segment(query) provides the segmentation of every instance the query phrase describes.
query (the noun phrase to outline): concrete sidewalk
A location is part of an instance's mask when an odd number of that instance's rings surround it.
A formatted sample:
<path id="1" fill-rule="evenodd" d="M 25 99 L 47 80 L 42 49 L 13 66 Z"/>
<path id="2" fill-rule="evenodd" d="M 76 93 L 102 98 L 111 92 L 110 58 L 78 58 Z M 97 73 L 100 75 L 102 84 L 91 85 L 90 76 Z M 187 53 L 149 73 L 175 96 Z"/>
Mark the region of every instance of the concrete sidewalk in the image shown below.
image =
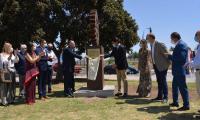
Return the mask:
<path id="1" fill-rule="evenodd" d="M 196 81 L 195 74 L 194 73 L 190 73 L 190 75 L 187 75 L 186 78 L 188 83 L 194 83 Z M 130 80 L 139 81 L 139 76 L 141 75 L 137 74 L 135 75 L 127 75 L 127 80 Z M 109 75 L 105 74 L 104 77 L 104 79 L 109 80 L 117 80 L 117 76 L 115 74 L 111 75 Z M 172 81 L 173 79 L 173 77 L 171 72 L 169 69 L 167 76 L 167 81 Z M 154 72 L 152 70 L 151 77 L 153 81 L 156 81 L 156 76 Z M 74 77 L 76 78 L 86 78 L 86 75 L 78 75 L 76 76 Z"/>
<path id="2" fill-rule="evenodd" d="M 195 79 L 195 74 L 193 73 L 189 74 L 191 75 L 187 75 L 187 82 L 190 83 L 194 83 L 196 78 Z M 139 74 L 135 74 L 137 75 L 127 75 L 127 80 L 131 80 L 129 81 L 134 80 L 135 81 L 139 81 Z M 115 74 L 113 75 L 106 75 L 105 73 L 104 78 L 104 79 L 109 80 L 117 80 L 117 76 Z M 169 71 L 167 75 L 167 79 L 168 81 L 172 81 L 173 79 L 173 77 L 171 71 Z M 75 78 L 84 78 L 82 79 L 86 78 L 86 75 L 85 74 L 80 74 L 82 75 L 75 75 Z M 153 81 L 156 81 L 156 76 L 154 72 L 152 72 L 151 76 Z M 17 83 L 19 80 L 19 79 L 17 76 L 16 79 Z M 56 76 L 53 76 L 53 78 L 54 80 Z"/>
<path id="3" fill-rule="evenodd" d="M 196 78 L 195 79 L 195 74 L 190 74 L 189 76 L 188 74 L 186 80 L 187 78 L 187 82 L 192 83 L 194 83 Z M 127 80 L 132 80 L 139 81 L 139 74 L 135 75 L 127 75 Z M 116 80 L 117 78 L 117 76 L 115 75 L 104 75 L 104 79 L 109 80 Z M 168 73 L 167 77 L 167 81 L 172 81 L 173 79 L 173 77 L 171 73 Z M 155 74 L 151 74 L 153 75 L 151 76 L 153 81 L 156 81 L 156 75 Z"/>

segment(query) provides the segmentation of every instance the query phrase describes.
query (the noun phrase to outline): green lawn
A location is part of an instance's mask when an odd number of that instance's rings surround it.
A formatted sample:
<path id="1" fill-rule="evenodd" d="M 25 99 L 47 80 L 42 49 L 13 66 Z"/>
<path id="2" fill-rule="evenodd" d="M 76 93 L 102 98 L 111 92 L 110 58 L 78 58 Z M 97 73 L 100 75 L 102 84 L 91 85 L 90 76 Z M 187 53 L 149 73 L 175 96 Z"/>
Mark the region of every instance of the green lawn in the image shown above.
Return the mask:
<path id="1" fill-rule="evenodd" d="M 189 88 L 191 92 L 191 106 L 192 110 L 185 112 L 178 112 L 173 108 L 169 109 L 168 104 L 164 104 L 157 102 L 151 102 L 149 99 L 139 98 L 131 93 L 132 95 L 125 99 L 112 97 L 114 98 L 67 98 L 63 97 L 62 92 L 63 88 L 63 84 L 58 84 L 53 86 L 54 93 L 50 94 L 51 99 L 45 101 L 41 101 L 37 100 L 33 106 L 29 106 L 22 103 L 24 102 L 20 102 L 14 105 L 7 107 L 0 106 L 0 120 L 59 120 L 154 120 L 158 119 L 165 120 L 189 120 L 193 119 L 193 116 L 196 115 L 198 108 L 199 110 L 200 103 L 197 96 L 195 92 L 195 84 L 189 84 Z M 132 86 L 133 90 L 137 88 L 137 82 L 130 81 L 128 85 Z M 155 95 L 156 91 L 156 85 L 154 81 L 154 87 L 152 95 Z M 116 81 L 107 81 L 106 84 L 116 84 Z M 84 85 L 83 83 L 76 83 L 77 88 L 78 88 Z M 171 83 L 168 84 L 171 86 Z"/>

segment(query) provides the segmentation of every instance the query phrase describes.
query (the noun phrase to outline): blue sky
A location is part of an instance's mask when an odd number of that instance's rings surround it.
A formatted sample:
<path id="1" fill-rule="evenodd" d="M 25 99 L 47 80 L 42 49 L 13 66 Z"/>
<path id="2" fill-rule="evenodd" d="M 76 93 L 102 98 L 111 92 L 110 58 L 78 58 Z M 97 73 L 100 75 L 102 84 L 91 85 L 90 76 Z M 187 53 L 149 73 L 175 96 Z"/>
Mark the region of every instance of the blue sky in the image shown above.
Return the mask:
<path id="1" fill-rule="evenodd" d="M 149 32 L 147 31 L 149 30 L 145 29 L 151 26 L 153 30 L 153 32 L 156 36 L 157 40 L 162 42 L 166 44 L 168 48 L 171 46 L 170 34 L 175 31 L 180 33 L 182 37 L 182 41 L 183 39 L 191 48 L 195 48 L 197 43 L 194 40 L 194 35 L 197 30 L 200 30 L 200 0 L 124 0 L 124 5 L 125 9 L 129 12 L 136 21 L 139 26 L 139 30 L 138 33 L 141 37 L 143 33 L 143 30 L 145 34 Z M 136 51 L 140 48 L 137 44 L 136 46 L 133 47 L 133 50 Z"/>

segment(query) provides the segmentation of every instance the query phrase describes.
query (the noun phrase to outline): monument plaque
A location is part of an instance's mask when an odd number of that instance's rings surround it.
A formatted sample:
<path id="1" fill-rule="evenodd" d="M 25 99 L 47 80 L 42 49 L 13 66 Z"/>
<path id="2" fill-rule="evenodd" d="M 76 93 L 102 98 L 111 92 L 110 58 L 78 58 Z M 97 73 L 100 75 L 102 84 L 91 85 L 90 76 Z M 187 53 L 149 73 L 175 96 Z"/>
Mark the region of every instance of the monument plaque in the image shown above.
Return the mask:
<path id="1" fill-rule="evenodd" d="M 104 66 L 104 61 L 102 57 L 99 57 L 101 53 L 102 54 L 104 52 L 102 47 L 89 47 L 87 50 L 87 55 L 92 58 L 89 61 L 88 59 L 87 72 L 88 81 L 87 83 L 87 87 L 92 90 L 102 90 L 104 86 L 104 69 L 103 64 Z"/>
<path id="2" fill-rule="evenodd" d="M 96 79 L 98 72 L 99 67 L 100 57 L 99 58 L 100 54 L 100 48 L 89 48 L 91 49 L 87 49 L 87 53 L 90 58 L 88 61 L 87 67 L 88 69 L 87 76 L 88 80 L 94 80 L 92 81 L 96 80 Z"/>

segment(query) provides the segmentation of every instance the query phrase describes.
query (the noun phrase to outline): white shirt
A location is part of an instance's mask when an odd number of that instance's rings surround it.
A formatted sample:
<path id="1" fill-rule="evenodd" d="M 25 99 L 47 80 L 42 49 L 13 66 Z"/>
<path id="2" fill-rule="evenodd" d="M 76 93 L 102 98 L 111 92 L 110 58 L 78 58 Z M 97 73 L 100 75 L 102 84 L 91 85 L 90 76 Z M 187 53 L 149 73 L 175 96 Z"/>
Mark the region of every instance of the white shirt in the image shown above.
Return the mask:
<path id="1" fill-rule="evenodd" d="M 53 65 L 57 63 L 57 61 L 58 63 L 57 58 L 54 52 L 53 51 L 53 50 L 47 52 L 49 58 L 52 58 L 52 61 L 48 61 L 48 65 L 52 66 Z"/>
<path id="2" fill-rule="evenodd" d="M 155 40 L 153 44 L 151 44 L 151 49 L 152 61 L 154 65 L 155 63 L 155 59 L 154 61 L 155 57 L 154 59 L 155 47 L 155 42 L 156 42 Z"/>
<path id="3" fill-rule="evenodd" d="M 199 69 L 200 69 L 200 45 L 199 43 L 198 48 L 196 53 L 196 57 L 195 55 L 193 62 L 192 60 L 189 65 L 194 68 Z"/>
<path id="4" fill-rule="evenodd" d="M 19 60 L 18 56 L 16 56 L 12 55 L 11 59 L 9 61 L 8 59 L 10 55 L 8 54 L 1 53 L 0 56 L 0 69 L 5 69 L 3 70 L 8 69 L 13 72 L 15 71 L 14 64 L 18 62 Z"/>

